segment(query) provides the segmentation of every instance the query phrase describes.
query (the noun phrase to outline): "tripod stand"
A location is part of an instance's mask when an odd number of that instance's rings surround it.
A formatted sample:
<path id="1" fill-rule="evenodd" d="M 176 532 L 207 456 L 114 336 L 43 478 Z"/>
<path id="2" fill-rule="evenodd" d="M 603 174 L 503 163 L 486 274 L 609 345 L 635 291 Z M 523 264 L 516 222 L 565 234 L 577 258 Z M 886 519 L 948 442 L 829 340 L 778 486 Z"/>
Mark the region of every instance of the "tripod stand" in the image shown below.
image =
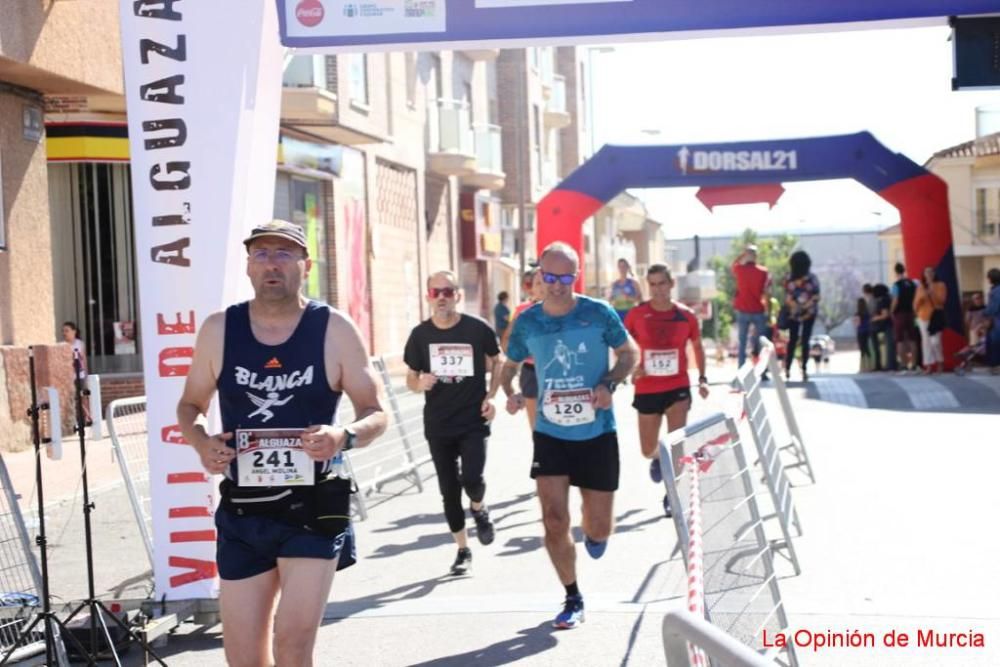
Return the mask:
<path id="1" fill-rule="evenodd" d="M 44 512 L 44 498 L 41 455 L 40 413 L 44 406 L 39 406 L 36 387 L 35 361 L 33 348 L 29 347 L 28 352 L 31 405 L 27 412 L 30 417 L 35 458 L 35 463 L 39 533 L 35 541 L 40 550 L 41 590 L 42 610 L 27 627 L 19 631 L 17 640 L 0 660 L 0 666 L 5 665 L 23 641 L 28 640 L 36 626 L 43 624 L 47 665 L 67 664 L 64 646 L 61 639 L 62 634 L 76 641 L 63 622 L 59 620 L 51 610 L 49 588 L 47 542 Z M 90 664 L 97 664 L 91 660 Z"/>
<path id="2" fill-rule="evenodd" d="M 99 638 L 105 639 L 111 656 L 117 666 L 122 667 L 116 645 L 106 620 L 109 618 L 123 630 L 126 637 L 136 642 L 161 665 L 167 666 L 156 654 L 145 640 L 138 635 L 115 613 L 111 611 L 95 596 L 92 531 L 90 515 L 96 505 L 90 501 L 86 457 L 85 416 L 83 406 L 84 397 L 90 394 L 83 387 L 81 358 L 78 350 L 74 350 L 75 422 L 75 430 L 78 436 L 80 448 L 81 482 L 82 488 L 88 595 L 66 619 L 66 626 L 85 608 L 89 613 L 89 640 L 90 652 L 84 651 L 81 655 L 91 664 L 95 664 L 100 655 Z M 99 623 L 101 635 L 97 635 Z"/>

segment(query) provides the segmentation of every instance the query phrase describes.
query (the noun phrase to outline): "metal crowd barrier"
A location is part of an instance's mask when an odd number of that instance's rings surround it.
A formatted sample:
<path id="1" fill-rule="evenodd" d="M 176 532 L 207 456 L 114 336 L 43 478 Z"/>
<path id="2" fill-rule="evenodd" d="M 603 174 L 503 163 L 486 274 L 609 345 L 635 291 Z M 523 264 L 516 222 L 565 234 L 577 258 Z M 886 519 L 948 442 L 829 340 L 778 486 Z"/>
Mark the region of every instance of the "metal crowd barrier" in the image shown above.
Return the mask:
<path id="1" fill-rule="evenodd" d="M 386 409 L 390 412 L 391 424 L 385 434 L 370 446 L 345 453 L 345 462 L 360 491 L 353 496 L 357 516 L 362 520 L 367 518 L 369 501 L 386 483 L 401 479 L 411 481 L 419 491 L 423 492 L 423 480 L 419 468 L 432 460 L 423 429 L 423 415 L 424 395 L 408 390 L 401 377 L 394 382 L 384 357 L 372 358 L 372 365 L 382 382 Z M 350 423 L 354 418 L 353 407 L 345 397 L 341 404 L 338 423 Z"/>
<path id="2" fill-rule="evenodd" d="M 670 499 L 681 552 L 687 565 L 690 539 L 688 519 L 692 514 L 688 476 L 675 468 L 674 461 L 689 456 L 699 462 L 699 489 L 703 563 L 701 568 L 705 619 L 720 630 L 760 653 L 764 658 L 794 667 L 798 664 L 793 646 L 766 649 L 761 645 L 764 631 L 773 636 L 787 628 L 788 624 L 772 559 L 772 552 L 757 503 L 757 496 L 736 423 L 724 414 L 717 413 L 667 435 L 661 445 L 660 460 L 665 471 L 664 482 Z M 684 637 L 712 653 L 712 646 L 699 642 L 698 631 L 693 631 Z M 676 459 L 671 456 L 678 447 Z"/>
<path id="3" fill-rule="evenodd" d="M 153 555 L 150 477 L 148 458 L 148 438 L 146 412 L 146 396 L 114 400 L 107 406 L 106 419 L 114 457 L 118 461 L 122 476 L 151 568 L 153 567 Z"/>
<path id="4" fill-rule="evenodd" d="M 689 664 L 686 644 L 691 643 L 702 649 L 709 657 L 728 667 L 773 667 L 774 662 L 762 656 L 704 619 L 685 610 L 673 610 L 664 615 L 662 631 L 666 664 L 671 667 L 678 667 Z"/>
<path id="5" fill-rule="evenodd" d="M 773 343 L 765 337 L 761 336 L 760 340 L 761 348 L 761 360 L 758 364 L 758 370 L 764 365 L 769 374 L 779 401 L 789 436 L 789 443 L 779 448 L 783 452 L 790 452 L 795 458 L 795 462 L 784 466 L 787 469 L 803 467 L 814 484 L 816 480 L 814 472 L 810 462 L 796 418 L 790 402 L 786 385 L 778 361 Z M 762 376 L 764 372 L 757 372 Z"/>
<path id="6" fill-rule="evenodd" d="M 792 540 L 792 531 L 793 525 L 797 535 L 803 534 L 791 494 L 791 486 L 786 474 L 761 391 L 761 379 L 755 372 L 753 363 L 748 361 L 737 372 L 737 382 L 742 392 L 747 419 L 764 474 L 764 480 L 770 494 L 777 518 L 784 538 L 772 544 L 776 547 L 783 547 L 787 552 L 796 574 L 800 574 L 801 570 Z"/>
<path id="7" fill-rule="evenodd" d="M 20 632 L 32 623 L 37 612 L 41 611 L 41 577 L 26 525 L 4 461 L 0 454 L 0 662 L 12 650 L 9 662 L 16 662 L 45 652 L 44 623 L 39 623 L 29 637 L 21 637 Z M 66 664 L 64 652 L 56 650 L 60 664 Z M 53 624 L 53 632 L 58 633 L 60 628 Z M 57 646 L 63 646 L 57 635 Z"/>

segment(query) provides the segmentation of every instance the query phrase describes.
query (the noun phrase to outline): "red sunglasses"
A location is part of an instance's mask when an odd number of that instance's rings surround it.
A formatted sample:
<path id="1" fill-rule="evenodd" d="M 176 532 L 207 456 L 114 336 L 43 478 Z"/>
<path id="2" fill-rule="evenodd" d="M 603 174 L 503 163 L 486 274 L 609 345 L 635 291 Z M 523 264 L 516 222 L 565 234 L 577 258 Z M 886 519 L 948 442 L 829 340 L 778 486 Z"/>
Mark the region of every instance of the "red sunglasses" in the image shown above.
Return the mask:
<path id="1" fill-rule="evenodd" d="M 446 298 L 453 298 L 456 293 L 456 288 L 450 287 L 433 287 L 428 289 L 428 293 L 431 298 L 437 298 L 442 296 Z"/>

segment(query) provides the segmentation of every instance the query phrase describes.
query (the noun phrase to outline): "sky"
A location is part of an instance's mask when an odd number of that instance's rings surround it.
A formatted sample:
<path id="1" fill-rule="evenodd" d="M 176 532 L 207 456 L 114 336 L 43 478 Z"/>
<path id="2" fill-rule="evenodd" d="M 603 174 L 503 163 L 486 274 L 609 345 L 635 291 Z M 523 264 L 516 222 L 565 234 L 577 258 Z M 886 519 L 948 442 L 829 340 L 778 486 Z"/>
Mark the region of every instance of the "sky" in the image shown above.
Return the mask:
<path id="1" fill-rule="evenodd" d="M 951 91 L 952 45 L 947 25 L 887 29 L 879 25 L 877 29 L 616 44 L 612 51 L 593 49 L 587 56 L 592 62 L 595 143 L 679 144 L 807 137 L 868 131 L 889 148 L 922 165 L 936 151 L 976 137 L 976 107 L 1000 108 L 1000 91 Z M 666 238 L 732 235 L 750 226 L 762 231 L 815 231 L 882 228 L 898 223 L 898 212 L 879 197 L 853 180 L 785 184 L 786 192 L 772 210 L 765 204 L 717 207 L 713 215 L 694 198 L 695 188 L 634 191 L 646 204 L 652 217 L 663 222 Z"/>

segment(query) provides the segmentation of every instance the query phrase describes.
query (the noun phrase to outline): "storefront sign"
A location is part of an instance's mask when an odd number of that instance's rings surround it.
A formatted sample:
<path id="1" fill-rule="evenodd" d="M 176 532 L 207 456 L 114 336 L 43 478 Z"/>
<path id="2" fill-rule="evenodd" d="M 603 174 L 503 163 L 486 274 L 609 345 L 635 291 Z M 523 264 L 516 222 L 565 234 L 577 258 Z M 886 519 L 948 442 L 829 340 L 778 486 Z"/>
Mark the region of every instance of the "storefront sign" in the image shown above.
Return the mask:
<path id="1" fill-rule="evenodd" d="M 287 166 L 323 171 L 335 175 L 340 175 L 343 164 L 342 147 L 337 145 L 322 145 L 298 140 L 283 135 L 280 140 L 279 157 L 279 162 Z"/>
<path id="2" fill-rule="evenodd" d="M 499 257 L 502 250 L 502 238 L 499 221 L 497 219 L 498 204 L 488 196 L 474 192 L 466 191 L 459 194 L 459 206 L 462 256 L 464 260 L 472 261 L 489 259 Z"/>

